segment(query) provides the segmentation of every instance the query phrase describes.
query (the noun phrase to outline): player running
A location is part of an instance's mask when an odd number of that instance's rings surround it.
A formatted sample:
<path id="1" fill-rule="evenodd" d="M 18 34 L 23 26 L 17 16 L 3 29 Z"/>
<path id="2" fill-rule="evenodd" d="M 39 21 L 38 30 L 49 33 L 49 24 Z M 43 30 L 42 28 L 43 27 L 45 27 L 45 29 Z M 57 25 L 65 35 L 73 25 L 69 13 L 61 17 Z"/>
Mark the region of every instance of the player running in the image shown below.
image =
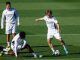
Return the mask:
<path id="1" fill-rule="evenodd" d="M 29 44 L 28 46 L 28 42 L 27 44 L 25 37 L 25 32 L 21 32 L 19 33 L 12 39 L 11 44 L 11 48 L 13 51 L 16 57 L 18 56 L 18 52 L 19 50 L 28 49 L 30 53 L 32 53 L 34 56 L 34 58 L 37 58 L 36 52 L 35 54 L 34 52 L 31 48 Z"/>
<path id="2" fill-rule="evenodd" d="M 19 20 L 19 16 L 16 10 L 17 9 L 15 9 L 11 7 L 11 3 L 10 2 L 6 2 L 6 9 L 3 11 L 1 21 L 1 29 L 5 28 L 4 27 L 4 25 L 6 25 L 6 27 L 5 32 L 7 36 L 6 41 L 7 39 L 7 47 L 11 46 L 10 45 L 10 34 L 12 34 L 13 38 L 16 34 L 16 26 L 18 25 L 19 26 L 20 25 Z M 4 23 L 5 21 L 5 24 Z"/>
<path id="3" fill-rule="evenodd" d="M 53 15 L 52 17 L 52 11 L 50 10 L 46 10 L 45 14 L 47 14 L 43 17 L 38 19 L 36 19 L 36 21 L 40 21 L 44 20 L 46 23 L 48 29 L 47 34 L 47 40 L 48 44 L 51 49 L 54 55 L 55 51 L 54 46 L 51 42 L 51 41 L 53 37 L 54 36 L 59 42 L 60 40 L 60 42 L 63 47 L 66 54 L 68 54 L 68 50 L 66 49 L 64 41 L 63 41 L 59 32 L 60 32 L 60 29 L 59 24 L 57 20 Z"/>

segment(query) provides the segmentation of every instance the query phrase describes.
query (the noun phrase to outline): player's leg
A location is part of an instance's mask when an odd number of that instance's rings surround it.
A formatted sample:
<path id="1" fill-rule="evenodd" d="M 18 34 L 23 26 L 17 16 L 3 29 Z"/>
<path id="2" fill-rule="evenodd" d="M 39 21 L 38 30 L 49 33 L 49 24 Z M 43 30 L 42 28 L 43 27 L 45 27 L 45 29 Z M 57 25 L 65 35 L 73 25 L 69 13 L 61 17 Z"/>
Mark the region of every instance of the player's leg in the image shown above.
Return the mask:
<path id="1" fill-rule="evenodd" d="M 7 34 L 7 38 L 6 36 L 7 42 L 7 47 L 10 47 L 10 34 Z"/>
<path id="2" fill-rule="evenodd" d="M 12 33 L 13 39 L 15 37 L 16 33 L 16 24 L 12 24 Z"/>
<path id="3" fill-rule="evenodd" d="M 6 40 L 7 38 L 7 43 L 6 50 L 10 50 L 10 34 L 8 33 L 9 34 L 5 34 L 7 35 Z"/>
<path id="4" fill-rule="evenodd" d="M 8 52 L 9 55 L 15 55 L 15 42 L 13 41 L 11 41 L 11 48 Z M 18 48 L 17 47 L 17 49 L 18 49 Z M 17 54 L 17 51 L 16 52 Z"/>
<path id="5" fill-rule="evenodd" d="M 54 47 L 55 47 L 51 42 L 52 39 L 48 39 L 48 41 L 47 41 L 49 46 L 51 49 L 54 55 L 55 50 Z"/>
<path id="6" fill-rule="evenodd" d="M 10 45 L 10 39 L 11 29 L 10 24 L 6 23 L 6 33 L 5 31 L 6 35 L 7 45 L 8 48 Z"/>
<path id="7" fill-rule="evenodd" d="M 62 39 L 59 33 L 60 32 L 57 32 L 55 31 L 54 37 L 60 42 L 63 47 L 66 54 L 68 54 L 68 51 L 65 45 L 65 43 Z"/>
<path id="8" fill-rule="evenodd" d="M 11 43 L 11 50 L 8 51 L 8 54 L 11 55 L 15 55 L 14 51 L 15 49 L 13 48 L 15 48 L 14 44 L 15 44 L 13 40 Z"/>
<path id="9" fill-rule="evenodd" d="M 30 46 L 31 45 L 26 44 L 24 48 L 27 48 L 28 49 L 30 53 L 34 52 Z"/>
<path id="10" fill-rule="evenodd" d="M 31 52 L 34 56 L 34 58 L 37 58 L 37 54 L 34 52 L 30 46 L 31 45 L 26 44 L 24 48 L 22 49 L 28 49 L 30 54 Z"/>
<path id="11" fill-rule="evenodd" d="M 12 33 L 13 39 L 15 37 L 16 33 Z"/>
<path id="12" fill-rule="evenodd" d="M 52 42 L 52 39 L 53 35 L 47 34 L 47 40 L 48 44 L 51 49 L 54 55 L 55 50 L 54 47 L 56 47 L 52 44 L 51 40 Z"/>
<path id="13" fill-rule="evenodd" d="M 63 47 L 66 54 L 68 54 L 68 50 L 67 49 L 64 41 L 60 38 L 60 39 L 57 40 L 60 41 L 60 42 Z"/>

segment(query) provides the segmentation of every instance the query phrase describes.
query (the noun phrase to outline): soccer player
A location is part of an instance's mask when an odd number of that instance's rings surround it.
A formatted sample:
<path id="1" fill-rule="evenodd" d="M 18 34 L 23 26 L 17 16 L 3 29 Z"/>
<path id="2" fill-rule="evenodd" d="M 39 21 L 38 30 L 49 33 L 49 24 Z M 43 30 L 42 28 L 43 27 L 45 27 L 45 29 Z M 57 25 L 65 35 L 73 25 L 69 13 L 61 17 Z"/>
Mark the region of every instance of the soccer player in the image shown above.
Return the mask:
<path id="1" fill-rule="evenodd" d="M 30 46 L 26 41 L 25 36 L 25 32 L 21 32 L 17 34 L 12 40 L 11 44 L 11 48 L 13 51 L 16 57 L 19 55 L 17 54 L 19 50 L 28 49 L 30 53 L 32 53 L 34 56 L 34 58 L 37 58 L 36 52 L 35 54 L 34 52 L 31 48 Z"/>
<path id="2" fill-rule="evenodd" d="M 46 10 L 45 15 L 44 17 L 36 19 L 36 21 L 40 21 L 44 20 L 46 23 L 48 29 L 47 32 L 47 40 L 48 44 L 51 49 L 54 55 L 55 49 L 54 48 L 55 46 L 51 43 L 53 36 L 60 42 L 63 47 L 66 54 L 68 54 L 68 51 L 66 47 L 65 48 L 65 44 L 61 37 L 60 32 L 59 34 L 60 30 L 59 24 L 56 18 L 52 15 L 52 11 L 50 10 Z"/>
<path id="3" fill-rule="evenodd" d="M 7 36 L 6 41 L 7 39 L 7 47 L 11 46 L 10 45 L 10 34 L 12 34 L 13 38 L 16 34 L 16 26 L 18 25 L 19 26 L 20 25 L 19 20 L 19 16 L 16 10 L 17 9 L 15 9 L 11 7 L 11 3 L 10 2 L 6 2 L 6 9 L 3 11 L 1 21 L 1 29 L 3 29 L 4 28 L 4 24 L 6 28 L 5 28 L 5 32 Z M 4 23 L 5 21 L 5 24 Z"/>

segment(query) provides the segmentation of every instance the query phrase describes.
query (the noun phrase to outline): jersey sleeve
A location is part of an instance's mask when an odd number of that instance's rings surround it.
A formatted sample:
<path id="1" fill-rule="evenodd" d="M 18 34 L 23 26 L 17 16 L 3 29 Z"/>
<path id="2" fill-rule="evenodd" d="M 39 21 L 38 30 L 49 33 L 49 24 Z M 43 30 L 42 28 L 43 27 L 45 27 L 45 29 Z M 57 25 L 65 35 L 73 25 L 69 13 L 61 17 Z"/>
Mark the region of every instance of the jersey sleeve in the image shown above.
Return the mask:
<path id="1" fill-rule="evenodd" d="M 14 15 L 17 20 L 17 25 L 20 25 L 19 19 L 19 15 L 16 9 L 15 10 Z"/>
<path id="2" fill-rule="evenodd" d="M 6 19 L 5 15 L 5 11 L 3 11 L 1 19 L 1 29 L 5 28 L 4 27 L 4 20 Z"/>

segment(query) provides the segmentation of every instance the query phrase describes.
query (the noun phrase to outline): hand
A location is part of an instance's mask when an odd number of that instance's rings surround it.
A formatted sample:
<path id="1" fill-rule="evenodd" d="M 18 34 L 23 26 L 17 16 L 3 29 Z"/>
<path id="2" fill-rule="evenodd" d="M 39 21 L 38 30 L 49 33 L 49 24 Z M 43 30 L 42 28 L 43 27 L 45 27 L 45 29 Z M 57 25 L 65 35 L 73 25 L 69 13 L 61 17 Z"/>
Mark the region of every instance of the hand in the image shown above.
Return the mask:
<path id="1" fill-rule="evenodd" d="M 36 23 L 38 20 L 39 19 L 35 19 Z"/>

